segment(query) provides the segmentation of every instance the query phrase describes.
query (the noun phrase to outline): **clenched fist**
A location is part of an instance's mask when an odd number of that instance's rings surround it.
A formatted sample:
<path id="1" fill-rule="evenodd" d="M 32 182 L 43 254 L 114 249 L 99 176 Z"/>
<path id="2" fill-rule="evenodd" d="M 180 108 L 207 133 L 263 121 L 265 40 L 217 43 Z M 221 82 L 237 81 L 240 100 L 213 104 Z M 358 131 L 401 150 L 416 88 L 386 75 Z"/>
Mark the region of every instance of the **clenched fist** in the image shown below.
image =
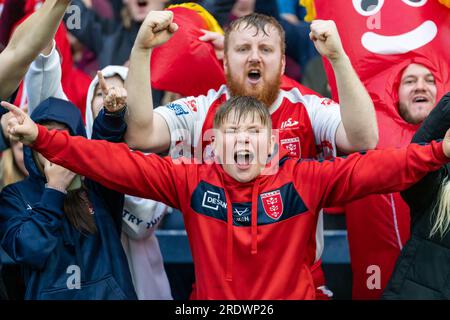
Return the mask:
<path id="1" fill-rule="evenodd" d="M 327 57 L 331 63 L 338 61 L 340 58 L 345 57 L 345 52 L 343 48 L 342 44 L 335 22 L 331 20 L 314 20 L 311 24 L 310 28 L 311 30 L 310 34 L 310 38 L 313 42 L 318 52 L 323 56 Z"/>
<path id="2" fill-rule="evenodd" d="M 173 13 L 170 11 L 150 11 L 141 26 L 136 39 L 135 43 L 135 47 L 146 50 L 154 48 L 167 42 L 178 29 L 178 25 L 173 22 Z"/>

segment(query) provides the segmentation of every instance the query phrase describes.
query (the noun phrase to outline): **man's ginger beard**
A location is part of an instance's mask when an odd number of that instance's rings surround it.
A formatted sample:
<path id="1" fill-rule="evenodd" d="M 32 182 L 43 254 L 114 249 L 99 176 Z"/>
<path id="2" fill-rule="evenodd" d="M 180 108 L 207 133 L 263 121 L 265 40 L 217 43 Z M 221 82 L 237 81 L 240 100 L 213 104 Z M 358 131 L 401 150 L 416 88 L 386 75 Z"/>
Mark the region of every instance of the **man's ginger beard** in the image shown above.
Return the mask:
<path id="1" fill-rule="evenodd" d="M 274 103 L 278 96 L 281 85 L 281 67 L 278 75 L 273 79 L 269 80 L 264 86 L 260 87 L 256 90 L 247 91 L 245 84 L 238 81 L 233 78 L 229 69 L 228 69 L 226 73 L 227 85 L 229 90 L 232 97 L 239 96 L 250 96 L 257 99 L 262 102 L 269 107 Z"/>

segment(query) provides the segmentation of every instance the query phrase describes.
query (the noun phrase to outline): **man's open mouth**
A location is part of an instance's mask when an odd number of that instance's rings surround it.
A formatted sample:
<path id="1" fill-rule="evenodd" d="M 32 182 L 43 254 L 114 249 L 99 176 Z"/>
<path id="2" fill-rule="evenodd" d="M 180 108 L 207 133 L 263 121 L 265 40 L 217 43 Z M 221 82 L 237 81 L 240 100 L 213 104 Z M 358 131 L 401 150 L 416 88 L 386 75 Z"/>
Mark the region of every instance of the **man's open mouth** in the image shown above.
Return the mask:
<path id="1" fill-rule="evenodd" d="M 416 95 L 418 96 L 414 96 L 412 101 L 414 102 L 412 103 L 426 103 L 431 101 L 425 96 L 421 95 Z"/>
<path id="2" fill-rule="evenodd" d="M 250 69 L 248 73 L 248 78 L 250 83 L 254 84 L 258 83 L 261 78 L 261 71 L 258 69 Z"/>
<path id="3" fill-rule="evenodd" d="M 148 0 L 138 0 L 137 3 L 140 8 L 146 7 L 148 3 Z"/>

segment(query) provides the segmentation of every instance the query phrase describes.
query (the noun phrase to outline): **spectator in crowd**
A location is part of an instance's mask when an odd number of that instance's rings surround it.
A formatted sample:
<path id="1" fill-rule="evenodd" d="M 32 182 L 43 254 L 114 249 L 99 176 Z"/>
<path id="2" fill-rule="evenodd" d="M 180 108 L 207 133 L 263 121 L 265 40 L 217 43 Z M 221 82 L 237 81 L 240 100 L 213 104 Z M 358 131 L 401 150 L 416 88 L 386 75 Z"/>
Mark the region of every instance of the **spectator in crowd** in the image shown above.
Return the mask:
<path id="1" fill-rule="evenodd" d="M 309 38 L 310 24 L 303 21 L 297 18 L 295 21 L 292 15 L 286 13 L 286 7 L 289 7 L 289 12 L 298 5 L 298 1 L 294 4 L 289 1 L 283 1 L 284 5 L 280 8 L 279 0 L 235 0 L 235 4 L 231 13 L 231 19 L 238 18 L 254 12 L 263 14 L 274 17 L 281 25 L 285 31 L 286 37 L 286 54 L 293 63 L 289 64 L 290 69 L 294 69 L 295 64 L 298 64 L 302 72 L 309 60 L 318 54 Z M 297 80 L 301 80 L 301 75 L 297 75 Z"/>
<path id="2" fill-rule="evenodd" d="M 410 237 L 410 209 L 398 193 L 393 194 L 373 195 L 345 205 L 350 252 L 353 275 L 353 299 L 379 299 L 390 278 L 400 252 Z M 436 78 L 430 70 L 425 65 L 417 63 L 411 63 L 397 74 L 397 79 L 389 90 L 394 100 L 385 102 L 391 110 L 393 122 L 388 128 L 383 122 L 379 125 L 380 135 L 384 138 L 377 148 L 402 147 L 409 144 L 406 139 L 410 139 L 435 106 L 438 94 Z M 403 126 L 402 140 L 389 138 L 385 132 L 397 126 Z M 366 213 L 363 218 L 361 211 Z"/>
<path id="3" fill-rule="evenodd" d="M 28 172 L 25 166 L 24 160 L 23 145 L 21 142 L 15 141 L 9 141 L 10 148 L 9 148 L 1 153 L 0 168 L 0 190 L 7 186 L 23 180 L 28 176 Z M 4 286 L 9 300 L 18 300 L 23 299 L 25 289 L 21 273 L 20 266 L 11 264 L 12 265 L 6 265 L 1 272 L 6 281 Z M 7 122 L 10 118 L 11 114 L 9 113 L 2 118 L 4 131 L 7 129 Z M 5 131 L 5 136 L 10 136 L 6 133 Z"/>
<path id="4" fill-rule="evenodd" d="M 284 34 L 280 25 L 272 18 L 258 14 L 253 14 L 234 21 L 226 33 L 224 63 L 228 86 L 222 86 L 218 91 L 210 90 L 207 96 L 191 97 L 177 101 L 151 112 L 153 105 L 149 91 L 150 77 L 149 70 L 140 66 L 149 64 L 152 48 L 167 41 L 178 26 L 171 24 L 172 18 L 171 12 L 151 12 L 147 17 L 138 35 L 131 55 L 130 70 L 126 83 L 128 94 L 127 132 L 125 138 L 131 148 L 157 152 L 168 152 L 175 157 L 180 150 L 189 155 L 191 144 L 207 160 L 212 158 L 210 138 L 204 135 L 212 126 L 212 120 L 219 105 L 231 96 L 248 95 L 256 97 L 270 106 L 274 128 L 279 129 L 280 139 L 280 147 L 289 149 L 292 157 L 316 157 L 318 153 L 316 146 L 321 146 L 320 156 L 328 157 L 340 152 L 344 153 L 373 148 L 377 142 L 377 127 L 372 102 L 353 70 L 340 43 L 338 32 L 332 22 L 316 21 L 311 27 L 311 36 L 320 53 L 330 59 L 338 79 L 341 96 L 341 108 L 331 100 L 321 98 L 306 90 L 301 93 L 297 88 L 290 91 L 280 90 L 280 79 L 284 69 Z M 310 264 L 319 287 L 324 287 L 324 279 L 320 266 L 322 243 L 316 243 L 316 234 L 310 240 L 309 254 Z M 319 224 L 317 238 L 321 239 L 321 228 Z M 153 33 L 153 28 L 164 31 Z M 190 145 L 184 146 L 190 140 Z"/>
<path id="5" fill-rule="evenodd" d="M 447 163 L 440 170 L 430 173 L 414 186 L 401 193 L 411 210 L 411 237 L 403 248 L 391 277 L 383 294 L 383 299 L 432 300 L 446 300 L 450 298 L 448 290 L 448 274 L 450 239 L 449 231 L 450 227 L 450 216 L 449 207 L 450 195 L 449 168 Z M 450 125 L 450 93 L 447 93 L 423 123 L 412 139 L 412 143 L 426 143 L 436 139 L 448 139 L 444 132 Z"/>
<path id="6" fill-rule="evenodd" d="M 271 131 L 272 125 L 269 110 L 262 102 L 250 97 L 234 97 L 220 106 L 214 118 L 215 139 L 213 145 L 216 160 L 212 163 L 197 163 L 185 158 L 175 161 L 171 158 L 132 152 L 124 145 L 100 141 L 91 141 L 37 125 L 17 107 L 3 102 L 16 116 L 9 123 L 9 133 L 57 163 L 108 186 L 133 195 L 151 198 L 182 210 L 193 255 L 197 284 L 197 299 L 315 299 L 314 285 L 307 262 L 307 244 L 320 208 L 339 204 L 373 193 L 401 191 L 415 183 L 427 174 L 450 161 L 450 129 L 446 135 L 444 141 L 423 146 L 413 144 L 409 148 L 367 152 L 329 161 L 300 161 L 288 156 L 288 152 L 280 149 L 280 156 L 270 159 L 275 153 L 275 137 Z M 106 167 L 102 162 L 113 153 L 122 161 L 112 161 Z"/>
<path id="7" fill-rule="evenodd" d="M 76 39 L 72 37 L 75 41 L 69 42 L 70 35 L 63 24 L 59 25 L 55 38 L 58 49 L 62 57 L 62 82 L 64 90 L 67 94 L 69 99 L 77 106 L 84 116 L 85 104 L 87 89 L 91 81 L 90 77 L 79 69 L 75 64 L 76 59 L 80 59 L 80 55 L 85 51 Z M 42 6 L 43 0 L 28 0 L 24 1 L 6 1 L 5 6 L 6 11 L 5 15 L 1 17 L 3 27 L 0 27 L 0 35 L 2 35 L 6 44 L 9 40 L 10 34 L 14 28 L 18 26 L 30 15 Z M 15 103 L 21 105 L 26 104 L 26 93 L 20 85 Z M 72 11 L 68 11 L 73 15 Z"/>
<path id="8" fill-rule="evenodd" d="M 29 65 L 45 46 L 53 37 L 65 11 L 70 2 L 69 0 L 48 0 L 44 6 L 37 12 L 31 16 L 16 30 L 9 43 L 4 50 L 1 50 L 0 59 L 0 99 L 4 100 L 7 99 L 13 100 L 11 96 L 17 88 L 27 70 Z M 3 128 L 0 129 L 0 152 L 9 147 L 8 138 L 4 136 Z M 0 295 L 5 296 L 3 282 L 0 275 Z M 0 118 L 4 117 L 5 110 L 0 109 Z"/>
<path id="9" fill-rule="evenodd" d="M 133 281 L 138 298 L 142 300 L 157 299 L 172 299 L 168 280 L 164 268 L 158 242 L 154 233 L 158 223 L 167 211 L 167 207 L 160 203 L 135 197 L 125 196 L 123 215 L 121 240 L 127 257 Z M 126 103 L 126 92 L 124 88 L 124 82 L 128 72 L 127 67 L 117 66 L 108 66 L 99 73 L 101 82 L 97 76 L 90 85 L 86 103 L 86 129 L 87 137 L 92 138 L 94 122 L 104 106 L 110 114 L 101 116 L 97 126 L 97 139 L 102 139 L 114 142 L 121 142 L 126 128 L 123 117 L 123 108 Z M 31 66 L 30 71 L 27 75 L 25 83 L 29 95 L 28 99 L 32 109 L 48 98 L 55 97 L 68 100 L 61 87 L 61 67 L 59 61 L 58 53 L 53 45 L 49 45 Z M 104 97 L 108 97 L 108 101 L 104 102 Z"/>
<path id="10" fill-rule="evenodd" d="M 120 242 L 120 221 L 123 205 L 123 196 L 107 189 L 87 179 L 82 182 L 81 178 L 73 173 L 48 161 L 41 155 L 28 148 L 24 148 L 25 163 L 30 174 L 24 181 L 5 187 L 0 197 L 0 232 L 3 248 L 13 260 L 23 266 L 26 289 L 25 299 L 136 299 L 128 264 Z M 66 130 L 71 134 L 85 136 L 84 127 L 80 114 L 74 105 L 56 98 L 49 98 L 39 105 L 31 115 L 35 121 L 53 129 Z"/>
<path id="11" fill-rule="evenodd" d="M 100 69 L 110 65 L 125 65 L 129 59 L 133 44 L 140 26 L 149 11 L 154 10 L 160 10 L 164 9 L 167 0 L 147 0 L 143 1 L 133 0 L 125 0 L 123 9 L 121 24 L 114 20 L 102 18 L 98 13 L 91 8 L 89 1 L 85 0 L 73 0 L 72 4 L 78 6 L 81 12 L 81 27 L 71 29 L 70 32 L 95 54 L 99 63 Z M 65 22 L 70 16 L 66 15 Z"/>
<path id="12" fill-rule="evenodd" d="M 84 45 L 95 54 L 100 68 L 103 68 L 109 65 L 127 65 L 133 44 L 140 26 L 148 12 L 152 10 L 163 10 L 168 0 L 147 0 L 143 1 L 133 0 L 124 0 L 120 22 L 113 19 L 108 19 L 100 17 L 96 11 L 89 7 L 90 1 L 82 0 L 75 0 L 71 2 L 80 8 L 81 16 L 81 27 L 71 29 L 70 32 Z M 159 102 L 162 97 L 162 92 L 155 91 L 154 96 L 155 100 Z M 70 16 L 66 15 L 65 22 Z"/>

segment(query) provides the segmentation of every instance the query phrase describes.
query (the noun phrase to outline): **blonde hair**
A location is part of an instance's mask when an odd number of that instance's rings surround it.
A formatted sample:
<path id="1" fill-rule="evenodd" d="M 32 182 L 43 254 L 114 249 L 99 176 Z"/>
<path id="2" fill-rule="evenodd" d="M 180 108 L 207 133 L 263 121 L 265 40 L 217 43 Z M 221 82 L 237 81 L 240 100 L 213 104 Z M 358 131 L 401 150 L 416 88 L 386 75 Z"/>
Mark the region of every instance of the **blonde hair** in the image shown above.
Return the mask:
<path id="1" fill-rule="evenodd" d="M 17 182 L 22 180 L 26 177 L 20 170 L 16 164 L 14 157 L 13 151 L 11 148 L 6 150 L 2 153 L 0 164 L 0 174 L 1 180 L 0 189 L 6 186 Z"/>
<path id="2" fill-rule="evenodd" d="M 446 235 L 449 230 L 450 222 L 450 181 L 446 177 L 441 186 L 439 193 L 438 200 L 433 211 L 432 219 L 434 219 L 433 227 L 430 232 L 430 238 L 438 234 L 442 238 Z"/>

